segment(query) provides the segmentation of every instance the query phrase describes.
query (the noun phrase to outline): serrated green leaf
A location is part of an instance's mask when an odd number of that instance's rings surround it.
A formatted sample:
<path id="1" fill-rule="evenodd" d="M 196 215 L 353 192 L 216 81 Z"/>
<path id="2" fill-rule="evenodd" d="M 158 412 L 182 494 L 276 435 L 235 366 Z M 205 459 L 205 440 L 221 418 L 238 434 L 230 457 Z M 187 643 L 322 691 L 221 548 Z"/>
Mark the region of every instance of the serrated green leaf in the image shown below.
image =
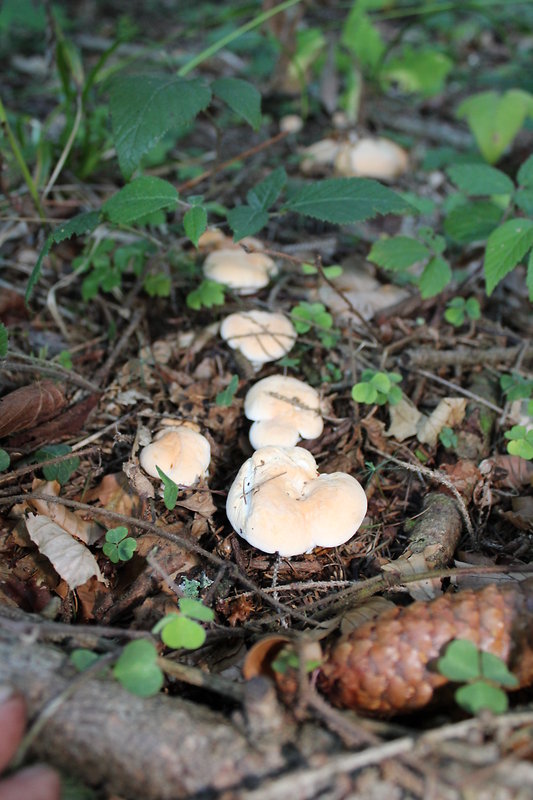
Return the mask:
<path id="1" fill-rule="evenodd" d="M 6 356 L 8 347 L 8 334 L 7 329 L 3 323 L 0 323 L 0 358 L 4 358 Z"/>
<path id="2" fill-rule="evenodd" d="M 139 165 L 142 158 L 171 130 L 176 131 L 189 123 L 210 104 L 211 91 L 203 82 L 197 79 L 190 80 L 162 73 L 117 74 L 110 82 L 110 104 L 113 138 L 122 172 L 127 179 Z"/>
<path id="3" fill-rule="evenodd" d="M 503 172 L 493 167 L 483 164 L 456 164 L 451 166 L 446 170 L 453 183 L 462 191 L 469 196 L 482 195 L 488 195 L 509 194 L 513 192 L 515 187 L 511 179 Z"/>
<path id="4" fill-rule="evenodd" d="M 66 484 L 73 473 L 78 469 L 80 462 L 79 457 L 73 456 L 72 458 L 56 464 L 48 465 L 43 467 L 43 473 L 46 480 L 51 481 L 57 481 L 62 485 Z M 71 452 L 71 447 L 65 444 L 51 444 L 44 446 L 35 452 L 35 458 L 40 462 L 59 456 L 66 455 Z"/>
<path id="5" fill-rule="evenodd" d="M 480 677 L 479 651 L 475 644 L 471 641 L 464 639 L 458 639 L 451 642 L 447 647 L 444 655 L 438 659 L 437 664 L 438 671 L 443 675 L 453 681 L 460 682 L 473 680 Z"/>
<path id="6" fill-rule="evenodd" d="M 248 204 L 253 208 L 264 210 L 268 210 L 276 201 L 287 182 L 287 176 L 284 167 L 279 167 L 273 171 L 263 180 L 247 192 L 247 198 Z"/>
<path id="7" fill-rule="evenodd" d="M 476 682 L 459 688 L 455 693 L 456 702 L 464 709 L 473 714 L 476 714 L 483 710 L 488 710 L 495 714 L 504 714 L 508 707 L 508 698 L 506 694 L 502 689 L 493 686 L 483 681 L 476 681 Z"/>
<path id="8" fill-rule="evenodd" d="M 169 297 L 171 292 L 172 282 L 171 277 L 163 272 L 155 273 L 156 274 L 151 273 L 146 276 L 143 282 L 143 290 L 151 297 Z"/>
<path id="9" fill-rule="evenodd" d="M 333 178 L 314 182 L 299 189 L 290 197 L 284 208 L 290 211 L 331 223 L 345 224 L 370 218 L 378 214 L 401 213 L 408 212 L 412 207 L 393 191 L 374 180 L 362 178 Z"/>
<path id="10" fill-rule="evenodd" d="M 193 650 L 202 646 L 206 638 L 206 632 L 198 623 L 184 616 L 178 616 L 166 625 L 161 632 L 161 638 L 164 644 L 173 649 L 179 649 L 184 648 Z"/>
<path id="11" fill-rule="evenodd" d="M 228 222 L 234 234 L 234 241 L 238 241 L 247 236 L 250 236 L 260 231 L 269 222 L 269 216 L 267 211 L 246 205 L 241 205 L 229 211 L 227 215 Z"/>
<path id="12" fill-rule="evenodd" d="M 470 97 L 463 101 L 457 109 L 457 117 L 466 118 L 482 154 L 491 163 L 495 163 L 505 151 L 521 128 L 527 115 L 531 114 L 532 98 L 530 94 L 521 90 L 510 89 L 502 95 L 494 91 L 483 92 Z"/>
<path id="13" fill-rule="evenodd" d="M 4 471 L 9 467 L 10 463 L 10 457 L 8 453 L 4 449 L 0 448 L 0 472 Z"/>
<path id="14" fill-rule="evenodd" d="M 517 174 L 517 181 L 520 186 L 533 187 L 533 155 L 532 153 L 520 167 Z"/>
<path id="15" fill-rule="evenodd" d="M 158 693 L 163 684 L 163 674 L 156 662 L 158 655 L 155 646 L 150 642 L 143 640 L 137 640 L 127 644 L 113 669 L 114 676 L 126 690 L 138 696 L 147 697 Z"/>
<path id="16" fill-rule="evenodd" d="M 496 655 L 483 651 L 481 653 L 481 674 L 485 679 L 510 688 L 517 687 L 519 682 L 515 675 L 511 673 L 504 661 Z"/>
<path id="17" fill-rule="evenodd" d="M 444 230 L 447 235 L 456 242 L 463 244 L 486 240 L 499 223 L 502 217 L 502 209 L 487 200 L 460 204 L 449 212 L 444 221 Z"/>
<path id="18" fill-rule="evenodd" d="M 417 262 L 429 257 L 431 254 L 428 248 L 423 244 L 415 239 L 403 235 L 379 240 L 374 243 L 368 256 L 368 260 L 385 269 L 393 271 L 403 271 Z"/>
<path id="19" fill-rule="evenodd" d="M 214 281 L 204 279 L 196 289 L 188 293 L 186 300 L 187 306 L 195 310 L 198 310 L 203 307 L 210 308 L 215 305 L 223 305 L 225 301 L 225 291 L 224 286 Z"/>
<path id="20" fill-rule="evenodd" d="M 238 375 L 233 375 L 227 387 L 216 395 L 215 402 L 217 406 L 226 407 L 231 405 L 233 398 L 238 387 L 239 381 Z"/>
<path id="21" fill-rule="evenodd" d="M 212 82 L 212 89 L 214 94 L 231 108 L 234 112 L 248 123 L 254 130 L 258 130 L 261 124 L 261 95 L 254 85 L 244 80 L 236 78 L 221 78 Z"/>
<path id="22" fill-rule="evenodd" d="M 452 279 L 452 271 L 448 261 L 439 257 L 435 257 L 429 261 L 418 280 L 418 285 L 422 298 L 426 299 L 434 296 L 443 290 Z"/>
<path id="23" fill-rule="evenodd" d="M 515 194 L 513 199 L 516 205 L 528 215 L 533 216 L 533 188 L 526 189 L 519 189 Z"/>
<path id="24" fill-rule="evenodd" d="M 503 278 L 515 267 L 520 263 L 533 244 L 533 220 L 517 218 L 506 222 L 495 230 L 488 239 L 485 255 L 484 267 L 487 295 L 491 295 L 494 289 Z"/>
<path id="25" fill-rule="evenodd" d="M 214 620 L 214 613 L 212 609 L 206 606 L 199 600 L 191 598 L 186 598 L 182 597 L 179 601 L 179 607 L 182 614 L 191 619 L 194 619 L 206 622 L 210 622 Z"/>
<path id="26" fill-rule="evenodd" d="M 404 92 L 417 92 L 427 97 L 434 95 L 442 90 L 447 76 L 453 66 L 453 61 L 446 55 L 434 49 L 416 49 L 406 46 L 402 54 L 389 59 L 380 72 L 380 78 L 389 82 L 396 82 Z"/>
<path id="27" fill-rule="evenodd" d="M 378 66 L 386 50 L 386 45 L 379 30 L 372 22 L 359 3 L 353 3 L 351 10 L 343 26 L 341 38 L 341 43 L 351 52 L 355 55 L 359 63 L 364 67 L 368 67 L 372 70 Z"/>
<path id="28" fill-rule="evenodd" d="M 165 180 L 152 176 L 140 176 L 129 183 L 108 199 L 102 206 L 102 211 L 108 220 L 117 224 L 129 224 L 161 209 L 172 209 L 177 206 L 178 198 L 178 193 L 172 184 Z"/>
<path id="29" fill-rule="evenodd" d="M 197 247 L 200 236 L 204 233 L 207 227 L 207 213 L 204 207 L 199 205 L 195 205 L 187 211 L 183 219 L 184 228 L 187 236 L 196 248 Z"/>

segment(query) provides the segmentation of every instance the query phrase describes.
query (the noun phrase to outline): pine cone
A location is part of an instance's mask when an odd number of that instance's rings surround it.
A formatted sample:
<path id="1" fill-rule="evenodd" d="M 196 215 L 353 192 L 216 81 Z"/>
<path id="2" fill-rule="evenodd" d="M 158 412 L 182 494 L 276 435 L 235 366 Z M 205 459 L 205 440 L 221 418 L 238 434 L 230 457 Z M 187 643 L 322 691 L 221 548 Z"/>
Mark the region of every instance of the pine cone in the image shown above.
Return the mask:
<path id="1" fill-rule="evenodd" d="M 396 607 L 350 632 L 335 643 L 322 667 L 319 679 L 320 688 L 336 706 L 380 714 L 386 714 L 410 711 L 424 706 L 432 699 L 434 690 L 448 683 L 448 679 L 436 672 L 434 662 L 441 655 L 447 643 L 454 639 L 469 639 L 481 650 L 489 652 L 501 658 L 515 674 L 521 687 L 533 683 L 533 652 L 527 640 L 528 629 L 533 631 L 533 585 L 530 580 L 519 584 L 490 585 L 480 590 L 465 590 L 455 594 L 446 594 L 430 602 L 416 602 L 407 607 Z"/>

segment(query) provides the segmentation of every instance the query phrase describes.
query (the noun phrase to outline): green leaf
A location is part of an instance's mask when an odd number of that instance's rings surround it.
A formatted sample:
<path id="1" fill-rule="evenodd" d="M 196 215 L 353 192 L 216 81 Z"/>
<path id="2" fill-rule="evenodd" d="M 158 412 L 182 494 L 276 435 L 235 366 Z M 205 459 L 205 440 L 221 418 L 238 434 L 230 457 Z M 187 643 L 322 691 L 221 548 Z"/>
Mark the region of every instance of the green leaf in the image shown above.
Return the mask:
<path id="1" fill-rule="evenodd" d="M 131 559 L 134 553 L 137 548 L 137 541 L 131 537 L 129 537 L 119 542 L 117 550 L 119 559 L 122 561 L 127 561 Z"/>
<path id="2" fill-rule="evenodd" d="M 235 113 L 246 121 L 254 130 L 258 130 L 261 124 L 261 95 L 254 85 L 244 80 L 236 78 L 221 78 L 212 82 L 212 89 L 214 94 L 231 108 Z"/>
<path id="3" fill-rule="evenodd" d="M 260 231 L 269 222 L 269 215 L 267 211 L 246 205 L 241 205 L 229 211 L 227 215 L 228 222 L 234 234 L 234 240 L 238 241 L 246 236 L 250 236 Z"/>
<path id="4" fill-rule="evenodd" d="M 526 279 L 526 284 L 528 289 L 529 299 L 533 303 L 533 250 L 532 250 L 529 257 L 528 264 Z"/>
<path id="5" fill-rule="evenodd" d="M 443 675 L 452 681 L 459 682 L 463 682 L 473 680 L 480 677 L 479 651 L 475 644 L 468 640 L 462 639 L 458 639 L 451 642 L 447 647 L 444 656 L 438 659 L 437 664 L 438 671 Z"/>
<path id="6" fill-rule="evenodd" d="M 404 236 L 394 236 L 396 237 L 386 238 L 379 240 L 374 243 L 368 256 L 368 260 L 385 269 L 393 271 L 403 271 L 415 263 L 429 257 L 431 254 L 429 250 L 426 246 L 415 239 Z"/>
<path id="7" fill-rule="evenodd" d="M 279 167 L 273 171 L 263 180 L 247 192 L 247 200 L 249 205 L 257 209 L 268 210 L 276 201 L 287 182 L 287 176 L 284 167 Z"/>
<path id="8" fill-rule="evenodd" d="M 175 482 L 169 477 L 156 465 L 156 469 L 163 483 L 164 489 L 164 495 L 163 499 L 165 505 L 168 510 L 174 510 L 179 494 L 179 488 Z"/>
<path id="9" fill-rule="evenodd" d="M 504 714 L 508 707 L 508 698 L 505 692 L 501 689 L 483 681 L 476 681 L 476 682 L 459 688 L 455 693 L 456 702 L 464 709 L 473 714 L 476 714 L 483 710 L 488 710 L 495 714 Z"/>
<path id="10" fill-rule="evenodd" d="M 204 279 L 196 289 L 188 293 L 186 300 L 187 306 L 195 310 L 203 308 L 210 308 L 215 305 L 223 305 L 225 301 L 225 290 L 224 286 L 214 281 Z"/>
<path id="11" fill-rule="evenodd" d="M 110 529 L 106 532 L 105 538 L 107 542 L 117 544 L 127 537 L 128 531 L 127 527 L 123 526 L 118 526 L 118 527 Z"/>
<path id="12" fill-rule="evenodd" d="M 531 187 L 533 188 L 533 154 L 528 157 L 528 158 L 520 167 L 517 174 L 517 181 L 520 186 Z"/>
<path id="13" fill-rule="evenodd" d="M 504 661 L 496 655 L 483 651 L 481 653 L 481 673 L 484 678 L 488 680 L 510 688 L 517 687 L 519 682 L 515 675 L 511 673 Z"/>
<path id="14" fill-rule="evenodd" d="M 239 379 L 238 375 L 233 375 L 227 387 L 216 395 L 215 402 L 217 406 L 225 407 L 230 406 L 233 400 L 235 393 L 238 389 Z"/>
<path id="15" fill-rule="evenodd" d="M 204 207 L 199 205 L 196 205 L 189 209 L 184 216 L 183 221 L 185 232 L 190 241 L 197 247 L 200 236 L 204 233 L 207 227 L 207 213 Z"/>
<path id="16" fill-rule="evenodd" d="M 206 622 L 210 622 L 214 620 L 214 613 L 212 609 L 207 607 L 199 600 L 181 597 L 179 601 L 179 607 L 182 614 L 189 618 Z"/>
<path id="17" fill-rule="evenodd" d="M 531 114 L 532 98 L 530 94 L 521 90 L 511 89 L 501 95 L 495 91 L 482 92 L 466 99 L 458 106 L 457 113 L 458 118 L 466 118 L 475 138 L 479 148 L 485 159 L 491 163 L 496 162 L 505 151 L 521 128 L 527 115 Z"/>
<path id="18" fill-rule="evenodd" d="M 533 188 L 529 188 L 527 189 L 520 189 L 515 193 L 514 197 L 514 201 L 516 205 L 528 215 L 533 216 Z"/>
<path id="19" fill-rule="evenodd" d="M 76 216 L 67 222 L 60 225 L 47 237 L 40 252 L 27 284 L 25 295 L 25 302 L 27 304 L 40 277 L 42 262 L 49 252 L 54 243 L 59 243 L 66 239 L 92 232 L 101 221 L 101 216 L 100 212 L 85 212 Z"/>
<path id="20" fill-rule="evenodd" d="M 431 96 L 441 91 L 444 87 L 445 80 L 453 65 L 453 61 L 441 52 L 429 48 L 417 50 L 407 46 L 401 55 L 388 60 L 380 73 L 380 77 L 388 82 L 396 82 L 404 92 L 417 92 L 427 97 Z"/>
<path id="21" fill-rule="evenodd" d="M 8 334 L 7 329 L 3 323 L 0 323 L 0 358 L 4 358 L 6 356 L 8 347 Z"/>
<path id="22" fill-rule="evenodd" d="M 0 472 L 4 471 L 9 467 L 10 463 L 10 457 L 8 453 L 4 449 L 0 448 Z"/>
<path id="23" fill-rule="evenodd" d="M 452 271 L 448 261 L 439 257 L 435 257 L 429 261 L 418 280 L 418 285 L 422 298 L 426 299 L 434 296 L 443 290 L 452 279 Z"/>
<path id="24" fill-rule="evenodd" d="M 376 390 L 385 394 L 388 394 L 392 384 L 387 374 L 381 372 L 377 372 L 371 379 L 370 384 L 375 387 Z"/>
<path id="25" fill-rule="evenodd" d="M 70 660 L 78 671 L 82 672 L 94 664 L 100 657 L 98 654 L 88 649 L 82 648 L 77 648 L 70 653 Z"/>
<path id="26" fill-rule="evenodd" d="M 412 207 L 393 191 L 374 180 L 361 178 L 332 178 L 313 182 L 297 190 L 289 199 L 284 208 L 290 211 L 331 223 L 345 224 L 370 218 L 378 214 L 401 213 L 408 212 Z"/>
<path id="27" fill-rule="evenodd" d="M 513 192 L 515 187 L 511 179 L 503 172 L 493 167 L 482 164 L 454 164 L 446 170 L 453 183 L 462 191 L 469 196 L 482 195 L 488 195 L 509 194 Z"/>
<path id="28" fill-rule="evenodd" d="M 501 220 L 502 210 L 496 205 L 488 201 L 462 203 L 449 212 L 444 221 L 444 230 L 447 235 L 456 242 L 463 244 L 486 240 Z"/>
<path id="29" fill-rule="evenodd" d="M 343 274 L 343 270 L 342 266 L 338 265 L 331 265 L 333 266 L 323 267 L 323 272 L 325 277 L 331 280 L 341 276 Z"/>
<path id="30" fill-rule="evenodd" d="M 163 685 L 163 674 L 156 662 L 158 656 L 156 648 L 152 643 L 145 640 L 137 640 L 127 644 L 113 669 L 114 676 L 126 690 L 138 696 L 147 697 L 158 693 Z"/>
<path id="31" fill-rule="evenodd" d="M 162 209 L 172 209 L 177 206 L 178 198 L 178 192 L 171 183 L 158 177 L 148 176 L 140 176 L 122 188 L 105 202 L 102 207 L 102 211 L 108 220 L 117 224 L 130 224 L 147 215 Z"/>
<path id="32" fill-rule="evenodd" d="M 510 271 L 520 263 L 533 244 L 533 220 L 517 218 L 506 222 L 495 230 L 488 239 L 485 255 L 484 267 L 487 295 L 491 295 L 495 287 Z"/>
<path id="33" fill-rule="evenodd" d="M 150 297 L 169 297 L 171 292 L 172 282 L 171 277 L 162 272 L 153 274 L 151 273 L 146 276 L 143 282 L 143 288 Z"/>
<path id="34" fill-rule="evenodd" d="M 352 389 L 352 397 L 357 403 L 370 404 L 376 402 L 378 395 L 376 388 L 369 383 L 360 382 L 354 385 Z"/>
<path id="35" fill-rule="evenodd" d="M 179 649 L 184 648 L 193 650 L 199 648 L 204 644 L 206 637 L 206 633 L 202 626 L 190 619 L 184 616 L 177 616 L 162 629 L 161 638 L 164 644 L 173 649 Z"/>
<path id="36" fill-rule="evenodd" d="M 479 302 L 475 297 L 471 297 L 466 300 L 465 306 L 465 310 L 468 317 L 472 320 L 476 320 L 480 319 L 481 315 L 481 311 Z"/>
<path id="37" fill-rule="evenodd" d="M 142 157 L 152 149 L 170 130 L 177 131 L 188 124 L 203 110 L 209 105 L 211 98 L 211 91 L 203 82 L 197 79 L 190 80 L 162 73 L 119 74 L 111 79 L 110 86 L 110 104 L 113 138 L 122 172 L 127 179 L 139 165 Z"/>
<path id="38" fill-rule="evenodd" d="M 341 42 L 348 50 L 354 54 L 362 67 L 367 67 L 373 70 L 378 66 L 386 50 L 386 45 L 378 29 L 358 3 L 353 3 L 351 10 L 343 26 L 341 38 Z"/>
<path id="39" fill-rule="evenodd" d="M 43 467 L 43 472 L 44 476 L 47 481 L 57 481 L 62 485 L 66 484 L 73 473 L 78 469 L 80 462 L 79 457 L 74 456 L 71 458 L 59 463 Z M 52 444 L 44 446 L 35 452 L 35 457 L 39 462 L 67 454 L 71 452 L 71 447 L 65 444 Z"/>

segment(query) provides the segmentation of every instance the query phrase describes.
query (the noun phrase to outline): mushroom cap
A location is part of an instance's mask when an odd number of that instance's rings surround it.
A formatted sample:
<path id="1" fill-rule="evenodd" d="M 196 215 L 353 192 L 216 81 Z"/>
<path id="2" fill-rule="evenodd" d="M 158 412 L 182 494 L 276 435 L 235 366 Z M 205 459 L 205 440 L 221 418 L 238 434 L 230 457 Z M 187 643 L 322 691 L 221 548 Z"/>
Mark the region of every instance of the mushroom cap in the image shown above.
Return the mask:
<path id="1" fill-rule="evenodd" d="M 223 339 L 227 341 L 230 347 L 238 350 L 258 369 L 262 364 L 279 359 L 288 353 L 296 341 L 297 335 L 292 323 L 283 314 L 254 310 L 246 312 L 233 313 L 224 319 L 220 328 L 220 333 Z"/>
<path id="2" fill-rule="evenodd" d="M 266 254 L 255 252 L 248 253 L 241 249 L 225 248 L 215 250 L 208 255 L 203 266 L 203 271 L 206 278 L 225 285 L 235 290 L 240 294 L 250 294 L 267 285 L 272 275 L 276 273 L 277 267 L 274 261 Z"/>
<path id="3" fill-rule="evenodd" d="M 142 468 L 153 477 L 159 477 L 156 467 L 160 468 L 174 483 L 189 486 L 195 484 L 199 479 L 207 474 L 211 455 L 210 444 L 204 436 L 184 426 L 162 431 L 155 437 L 153 442 L 142 449 L 139 458 Z"/>
<path id="4" fill-rule="evenodd" d="M 333 165 L 342 145 L 337 140 L 330 138 L 325 138 L 314 143 L 303 149 L 301 153 L 303 157 L 300 166 L 300 170 L 305 174 L 312 174 L 326 167 Z"/>
<path id="5" fill-rule="evenodd" d="M 242 465 L 228 494 L 226 509 L 228 518 L 234 530 L 253 546 L 267 553 L 277 552 L 284 557 L 306 553 L 316 546 L 327 547 L 338 546 L 352 537 L 363 521 L 368 506 L 363 488 L 356 479 L 345 473 L 318 474 L 315 458 L 306 450 L 299 447 L 285 448 L 270 446 L 259 449 Z"/>
<path id="6" fill-rule="evenodd" d="M 318 393 L 314 388 L 296 378 L 280 375 L 272 375 L 259 381 L 250 388 L 244 400 L 244 412 L 247 418 L 254 421 L 250 431 L 250 442 L 255 449 L 269 445 L 294 446 L 300 438 L 313 439 L 321 435 L 323 428 L 323 422 L 320 412 L 320 401 Z"/>
<path id="7" fill-rule="evenodd" d="M 345 144 L 339 151 L 335 159 L 335 166 L 336 172 L 344 176 L 360 176 L 386 180 L 390 180 L 404 173 L 408 167 L 408 156 L 405 150 L 394 142 L 383 138 L 364 138 L 359 140 L 354 144 Z"/>

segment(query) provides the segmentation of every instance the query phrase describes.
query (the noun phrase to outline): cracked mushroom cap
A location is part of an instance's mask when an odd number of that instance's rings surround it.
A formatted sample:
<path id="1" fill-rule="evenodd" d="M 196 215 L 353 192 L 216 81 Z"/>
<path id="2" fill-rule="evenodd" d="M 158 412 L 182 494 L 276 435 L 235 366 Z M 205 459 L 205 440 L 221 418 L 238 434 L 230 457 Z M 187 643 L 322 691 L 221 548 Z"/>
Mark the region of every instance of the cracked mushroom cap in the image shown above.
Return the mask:
<path id="1" fill-rule="evenodd" d="M 142 467 L 152 477 L 160 477 L 155 467 L 159 467 L 175 484 L 191 486 L 207 474 L 211 456 L 210 445 L 207 439 L 200 434 L 184 426 L 168 429 L 157 434 L 153 442 L 142 449 L 139 459 Z"/>
<path id="2" fill-rule="evenodd" d="M 408 167 L 408 156 L 405 150 L 395 143 L 387 139 L 381 138 L 363 138 L 353 144 L 346 144 L 339 151 L 335 159 L 335 168 L 337 173 L 348 177 L 352 176 L 367 177 L 385 180 L 390 180 L 404 174 Z"/>
<path id="3" fill-rule="evenodd" d="M 208 255 L 203 266 L 203 271 L 206 278 L 225 285 L 243 295 L 251 294 L 268 285 L 270 278 L 277 272 L 277 267 L 274 261 L 265 254 L 257 252 L 247 252 L 241 249 L 224 248 L 215 250 Z"/>
<path id="4" fill-rule="evenodd" d="M 320 412 L 320 399 L 317 391 L 307 384 L 295 378 L 281 375 L 272 375 L 259 381 L 250 388 L 244 400 L 244 412 L 247 418 L 254 421 L 249 433 L 250 442 L 255 449 L 270 445 L 275 445 L 293 447 L 301 438 L 313 439 L 321 435 L 323 428 L 323 422 Z"/>
<path id="5" fill-rule="evenodd" d="M 235 531 L 253 546 L 267 553 L 277 552 L 282 556 L 292 556 L 311 551 L 315 546 L 334 547 L 342 544 L 353 536 L 363 521 L 368 506 L 363 488 L 356 479 L 345 473 L 318 474 L 315 458 L 306 450 L 299 447 L 284 448 L 271 446 L 258 449 L 241 467 L 229 491 L 226 508 L 228 518 Z"/>
<path id="6" fill-rule="evenodd" d="M 227 341 L 230 347 L 238 350 L 251 362 L 255 369 L 259 369 L 262 364 L 280 359 L 289 352 L 295 343 L 297 335 L 292 323 L 283 314 L 254 310 L 232 314 L 223 320 L 220 329 L 220 333 L 223 339 Z"/>

